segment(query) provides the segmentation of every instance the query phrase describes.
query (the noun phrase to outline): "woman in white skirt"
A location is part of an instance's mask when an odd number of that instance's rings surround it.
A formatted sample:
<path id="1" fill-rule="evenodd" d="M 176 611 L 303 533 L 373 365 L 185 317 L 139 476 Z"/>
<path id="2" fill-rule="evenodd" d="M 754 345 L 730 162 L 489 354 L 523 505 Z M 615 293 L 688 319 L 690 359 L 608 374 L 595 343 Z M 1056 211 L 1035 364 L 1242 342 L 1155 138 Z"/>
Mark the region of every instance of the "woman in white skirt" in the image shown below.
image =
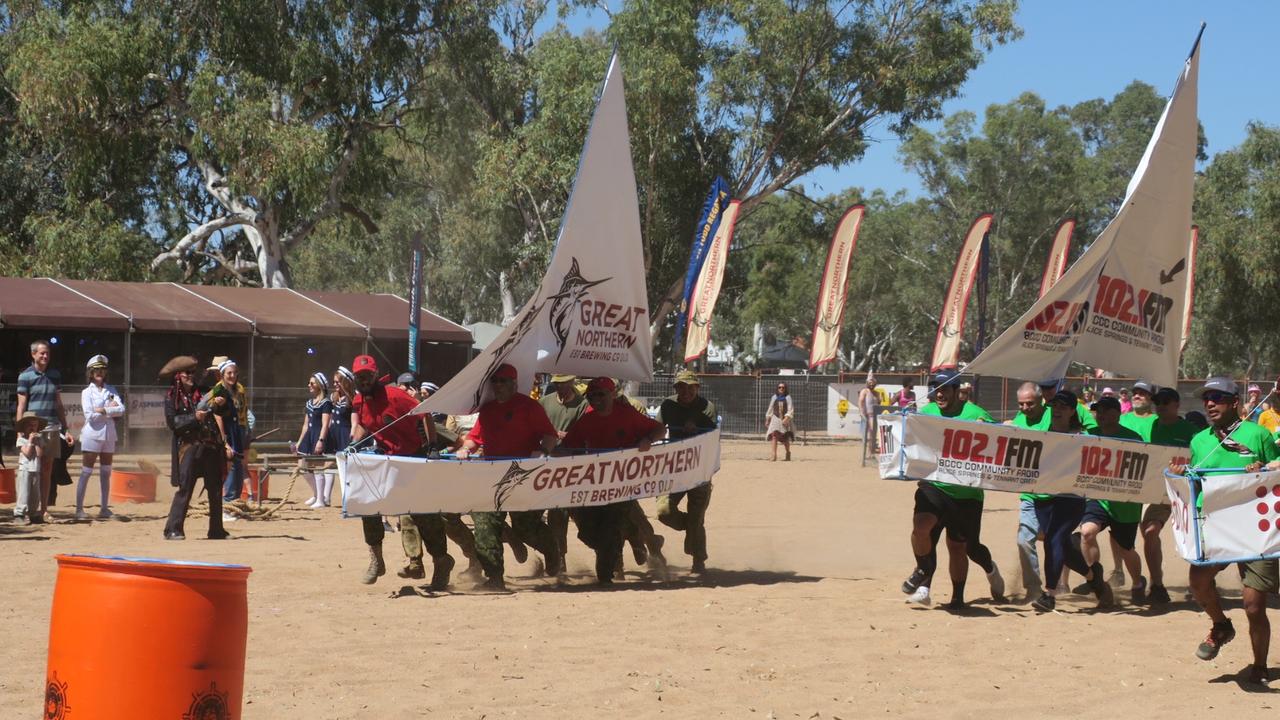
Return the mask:
<path id="1" fill-rule="evenodd" d="M 97 464 L 99 469 L 101 497 L 101 508 L 97 516 L 100 520 L 110 518 L 113 514 L 109 508 L 110 478 L 117 437 L 114 419 L 122 416 L 125 411 L 124 403 L 114 388 L 106 383 L 108 358 L 100 353 L 89 360 L 86 367 L 87 387 L 82 391 L 81 407 L 86 420 L 80 438 L 83 455 L 83 465 L 76 491 L 76 520 L 87 520 L 88 516 L 83 509 L 88 480 Z"/>

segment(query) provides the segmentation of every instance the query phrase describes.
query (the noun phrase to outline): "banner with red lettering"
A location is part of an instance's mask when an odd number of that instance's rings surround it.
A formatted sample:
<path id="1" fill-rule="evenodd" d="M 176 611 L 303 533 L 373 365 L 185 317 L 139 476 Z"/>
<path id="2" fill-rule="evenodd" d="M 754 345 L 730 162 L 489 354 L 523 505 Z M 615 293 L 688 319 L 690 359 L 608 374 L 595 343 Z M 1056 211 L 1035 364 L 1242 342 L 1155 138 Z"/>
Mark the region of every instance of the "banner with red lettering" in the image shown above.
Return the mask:
<path id="1" fill-rule="evenodd" d="M 987 213 L 976 218 L 965 237 L 953 275 L 948 287 L 939 321 L 931 363 L 931 371 L 958 366 L 962 336 L 969 298 L 975 282 L 983 243 L 993 221 L 993 214 Z"/>
<path id="2" fill-rule="evenodd" d="M 1180 348 L 1180 352 L 1184 351 L 1190 335 L 1193 308 L 1196 259 L 1198 244 L 1199 228 L 1193 224 L 1191 230 L 1187 258 L 1187 281 L 1183 305 L 1184 310 L 1183 331 Z"/>
<path id="3" fill-rule="evenodd" d="M 1081 495 L 1090 498 L 1155 503 L 1167 502 L 1163 472 L 1174 459 L 1185 464 L 1185 449 L 1079 434 L 1051 433 L 1008 425 L 959 420 L 913 413 L 878 416 L 880 474 L 883 479 L 926 480 L 999 491 Z"/>
<path id="4" fill-rule="evenodd" d="M 722 283 L 739 207 L 741 201 L 731 200 L 723 212 L 693 289 L 689 304 L 684 363 L 688 363 L 700 357 L 707 349 L 710 337 L 710 322 Z"/>
<path id="5" fill-rule="evenodd" d="M 652 378 L 652 344 L 640 223 L 620 59 L 613 55 L 589 128 L 553 255 L 536 293 L 486 348 L 445 385 L 415 409 L 415 413 L 471 414 L 491 396 L 489 378 L 502 363 L 517 369 L 519 391 L 531 390 L 536 372 L 573 374 L 587 377 L 606 376 L 619 379 L 644 381 Z"/>
<path id="6" fill-rule="evenodd" d="M 829 249 L 819 289 L 809 364 L 810 371 L 834 360 L 838 352 L 849 279 L 848 270 L 865 210 L 864 206 L 856 205 L 848 209 L 837 225 Z"/>
<path id="7" fill-rule="evenodd" d="M 690 438 L 656 444 L 646 452 L 631 449 L 558 457 L 450 460 L 349 453 L 336 455 L 343 493 L 344 516 L 393 515 L 420 513 L 535 510 L 595 506 L 686 491 L 710 482 L 719 468 L 720 432 L 716 430 Z"/>
<path id="8" fill-rule="evenodd" d="M 1280 557 L 1280 470 L 1257 473 L 1225 473 L 1203 472 L 1192 479 L 1171 475 L 1166 478 L 1173 507 L 1171 522 L 1179 552 L 1187 560 L 1196 564 L 1224 563 L 1266 558 Z"/>
<path id="9" fill-rule="evenodd" d="M 1062 222 L 1058 228 L 1051 246 L 1038 297 L 1043 297 L 1049 290 L 1060 279 L 1067 268 L 1069 256 L 1071 239 L 1076 223 L 1075 219 L 1067 219 Z"/>
<path id="10" fill-rule="evenodd" d="M 1072 360 L 1167 386 L 1175 386 L 1184 330 L 1184 305 L 1188 275 L 1187 230 L 1190 226 L 1198 126 L 1196 110 L 1199 45 L 1197 41 L 1127 190 L 1126 197 L 1114 219 L 1056 285 L 966 367 L 966 372 L 1043 381 L 1061 379 Z"/>

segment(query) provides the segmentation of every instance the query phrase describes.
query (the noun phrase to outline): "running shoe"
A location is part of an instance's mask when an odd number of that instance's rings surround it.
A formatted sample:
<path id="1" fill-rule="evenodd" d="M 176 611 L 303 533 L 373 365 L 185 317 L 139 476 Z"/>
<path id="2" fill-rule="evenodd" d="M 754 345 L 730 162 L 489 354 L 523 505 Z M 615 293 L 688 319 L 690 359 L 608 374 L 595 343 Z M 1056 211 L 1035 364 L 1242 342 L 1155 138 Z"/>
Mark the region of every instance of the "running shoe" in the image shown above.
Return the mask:
<path id="1" fill-rule="evenodd" d="M 75 512 L 75 520 L 81 522 L 88 521 L 90 517 L 87 513 L 81 510 Z"/>
<path id="2" fill-rule="evenodd" d="M 1247 682 L 1254 684 L 1268 684 L 1270 680 L 1268 668 L 1262 667 L 1255 664 L 1251 664 L 1247 673 Z"/>
<path id="3" fill-rule="evenodd" d="M 1163 585 L 1153 585 L 1150 590 L 1147 597 L 1148 603 L 1152 605 L 1170 603 L 1171 599 L 1167 590 Z"/>
<path id="4" fill-rule="evenodd" d="M 114 517 L 114 513 L 109 509 L 103 509 L 97 514 L 97 518 L 101 520 L 105 520 Z"/>
<path id="5" fill-rule="evenodd" d="M 927 579 L 924 571 L 917 567 L 910 576 L 902 585 L 902 593 L 909 595 L 913 594 Z"/>
<path id="6" fill-rule="evenodd" d="M 987 574 L 987 578 L 990 584 L 991 593 L 993 600 L 1000 602 L 1005 601 L 1005 581 L 1001 575 L 998 567 L 993 563 L 993 570 Z"/>
<path id="7" fill-rule="evenodd" d="M 1114 587 L 1123 587 L 1126 583 L 1126 576 L 1122 567 L 1116 567 L 1108 578 L 1108 584 Z"/>
<path id="8" fill-rule="evenodd" d="M 1222 623 L 1214 623 L 1207 637 L 1199 646 L 1196 652 L 1198 658 L 1206 661 L 1214 659 L 1219 653 L 1221 647 L 1233 640 L 1236 634 L 1232 624 L 1229 620 Z"/>
<path id="9" fill-rule="evenodd" d="M 1032 602 L 1032 607 L 1039 612 L 1051 612 L 1055 611 L 1056 601 L 1055 597 L 1046 593 L 1041 595 Z"/>
<path id="10" fill-rule="evenodd" d="M 925 606 L 928 606 L 932 604 L 929 586 L 920 585 L 907 597 L 907 602 L 914 603 Z"/>
<path id="11" fill-rule="evenodd" d="M 1147 603 L 1147 581 L 1145 576 L 1139 576 L 1132 589 L 1131 598 L 1133 604 L 1138 605 L 1142 605 Z"/>

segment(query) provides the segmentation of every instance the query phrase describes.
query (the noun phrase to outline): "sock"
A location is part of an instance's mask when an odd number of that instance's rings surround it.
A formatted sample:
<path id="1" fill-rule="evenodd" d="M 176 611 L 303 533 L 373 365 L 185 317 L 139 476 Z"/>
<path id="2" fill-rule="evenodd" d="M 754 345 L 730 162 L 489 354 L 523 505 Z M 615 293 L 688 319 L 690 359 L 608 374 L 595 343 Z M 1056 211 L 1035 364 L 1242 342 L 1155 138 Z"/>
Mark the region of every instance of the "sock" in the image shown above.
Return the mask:
<path id="1" fill-rule="evenodd" d="M 932 551 L 925 555 L 916 555 L 917 567 L 925 574 L 925 581 L 920 584 L 923 586 L 930 586 L 932 577 L 936 569 L 937 559 L 936 551 Z"/>
<path id="2" fill-rule="evenodd" d="M 970 559 L 981 567 L 985 573 L 989 575 L 995 568 L 989 549 L 984 545 L 980 543 L 969 543 L 967 550 L 967 555 Z"/>
<path id="3" fill-rule="evenodd" d="M 331 472 L 327 472 L 322 475 L 323 490 L 321 496 L 323 502 L 326 506 L 330 505 L 330 501 L 335 478 L 335 473 Z"/>
<path id="4" fill-rule="evenodd" d="M 964 593 L 965 581 L 953 582 L 953 590 L 951 600 L 951 604 L 956 605 L 964 605 Z"/>
<path id="5" fill-rule="evenodd" d="M 316 478 L 314 473 L 310 472 L 303 472 L 301 474 L 311 491 L 312 495 L 312 503 L 317 496 Z"/>
<path id="6" fill-rule="evenodd" d="M 83 503 L 87 488 L 88 479 L 93 471 L 93 467 L 83 467 L 78 480 L 76 492 L 76 512 L 83 512 Z"/>
<path id="7" fill-rule="evenodd" d="M 99 467 L 99 473 L 101 496 L 101 512 L 106 512 L 109 507 L 110 478 L 112 471 L 112 466 L 107 464 L 101 464 Z"/>

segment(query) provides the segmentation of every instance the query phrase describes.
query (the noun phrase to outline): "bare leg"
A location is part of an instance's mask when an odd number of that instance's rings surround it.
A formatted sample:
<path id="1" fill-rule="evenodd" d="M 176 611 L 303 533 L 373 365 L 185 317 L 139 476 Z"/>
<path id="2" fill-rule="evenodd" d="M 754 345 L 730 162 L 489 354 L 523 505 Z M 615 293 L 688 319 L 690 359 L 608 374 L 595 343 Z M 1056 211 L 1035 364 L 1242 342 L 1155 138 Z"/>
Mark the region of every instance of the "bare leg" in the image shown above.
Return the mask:
<path id="1" fill-rule="evenodd" d="M 1143 551 L 1150 576 L 1151 587 L 1163 586 L 1163 571 L 1162 548 L 1160 534 L 1164 524 L 1148 521 L 1144 521 L 1141 525 L 1140 529 L 1143 545 Z"/>
<path id="2" fill-rule="evenodd" d="M 1227 618 L 1222 609 L 1220 600 L 1215 581 L 1216 574 L 1221 570 L 1223 566 L 1202 566 L 1192 565 L 1189 572 L 1189 583 L 1193 596 L 1214 623 L 1227 623 Z"/>
<path id="3" fill-rule="evenodd" d="M 1245 585 L 1242 597 L 1246 615 L 1248 619 L 1249 631 L 1253 653 L 1253 661 L 1255 672 L 1260 670 L 1265 678 L 1270 635 L 1270 625 L 1266 610 L 1266 598 L 1267 594 Z"/>
<path id="4" fill-rule="evenodd" d="M 1080 529 L 1081 545 L 1081 551 L 1085 561 L 1085 564 L 1091 567 L 1100 561 L 1101 552 L 1096 538 L 1101 531 L 1101 527 L 1097 524 L 1092 522 L 1088 522 L 1081 525 Z"/>

